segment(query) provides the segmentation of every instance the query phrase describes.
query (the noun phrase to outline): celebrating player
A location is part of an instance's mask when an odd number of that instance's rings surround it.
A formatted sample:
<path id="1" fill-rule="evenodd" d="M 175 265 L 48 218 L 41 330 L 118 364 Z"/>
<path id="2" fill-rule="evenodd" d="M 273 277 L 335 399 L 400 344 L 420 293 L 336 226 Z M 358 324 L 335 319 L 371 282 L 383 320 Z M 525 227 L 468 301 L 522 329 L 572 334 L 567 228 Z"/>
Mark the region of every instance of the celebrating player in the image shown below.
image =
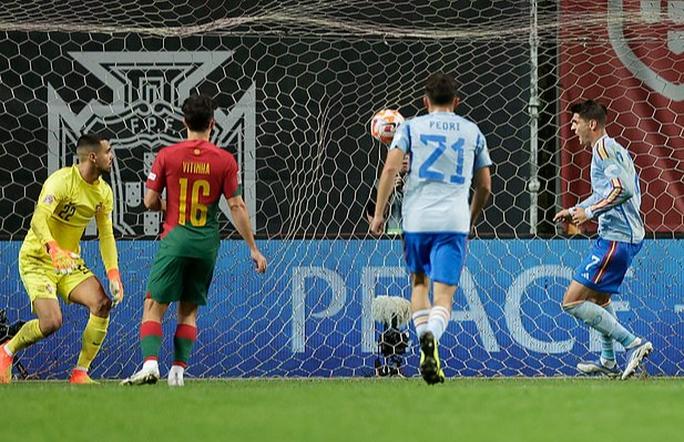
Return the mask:
<path id="1" fill-rule="evenodd" d="M 168 374 L 168 385 L 181 387 L 184 383 L 184 374 L 197 333 L 196 323 L 198 307 L 207 303 L 207 294 L 212 278 L 220 243 L 217 214 L 221 193 L 226 197 L 235 227 L 246 242 L 258 273 L 266 272 L 267 261 L 257 248 L 251 228 L 246 206 L 241 196 L 238 166 L 231 154 L 208 141 L 214 125 L 214 104 L 208 96 L 200 95 L 187 98 L 182 107 L 187 133 L 187 140 L 161 150 L 157 156 L 147 180 L 147 190 L 144 201 L 146 207 L 154 211 L 165 210 L 163 238 L 153 264 L 148 283 L 140 332 L 141 345 L 144 361 L 142 369 L 123 381 L 124 386 L 154 383 L 159 379 L 158 355 L 161 345 L 163 316 L 171 302 L 179 302 L 177 324 L 174 340 L 174 355 L 173 364 Z M 164 188 L 167 193 L 165 201 L 160 198 Z"/>
<path id="2" fill-rule="evenodd" d="M 618 322 L 610 301 L 611 295 L 616 294 L 634 257 L 641 249 L 644 236 L 644 227 L 640 212 L 641 196 L 639 179 L 628 151 L 605 133 L 606 108 L 591 99 L 571 106 L 572 117 L 571 125 L 581 144 L 592 148 L 591 181 L 592 195 L 572 208 L 562 210 L 555 215 L 554 221 L 569 221 L 578 226 L 592 219 L 598 219 L 598 237 L 589 253 L 576 269 L 573 278 L 564 296 L 562 305 L 564 310 L 602 334 L 602 352 L 599 360 L 595 362 L 582 362 L 577 365 L 578 371 L 588 374 L 600 374 L 625 379 L 632 376 L 642 361 L 653 349 L 651 342 L 634 335 Z M 616 363 L 613 341 L 619 341 L 629 352 L 625 369 L 621 373 Z"/>
<path id="3" fill-rule="evenodd" d="M 390 147 L 378 186 L 377 204 L 370 231 L 379 236 L 383 231 L 385 208 L 397 174 L 401 171 L 404 155 L 410 155 L 409 169 L 404 190 L 403 215 L 404 248 L 406 263 L 411 276 L 413 321 L 420 341 L 421 354 L 420 371 L 428 385 L 445 381 L 437 345 L 450 320 L 453 299 L 464 263 L 466 238 L 491 193 L 490 160 L 485 139 L 477 125 L 453 113 L 459 102 L 456 80 L 450 75 L 439 73 L 430 76 L 427 81 L 424 102 L 429 114 L 409 120 L 400 125 Z M 470 208 L 468 204 L 469 190 L 474 179 L 475 189 Z M 428 295 L 430 281 L 433 285 L 434 302 L 432 306 Z"/>
<path id="4" fill-rule="evenodd" d="M 76 366 L 72 371 L 68 382 L 78 384 L 96 383 L 88 376 L 88 369 L 98 352 L 107 333 L 110 310 L 113 304 L 104 291 L 99 281 L 87 267 L 80 255 L 80 240 L 88 223 L 95 217 L 98 229 L 100 252 L 108 275 L 110 292 L 115 304 L 121 301 L 124 293 L 118 269 L 117 254 L 112 227 L 113 193 L 111 187 L 101 178 L 102 174 L 111 172 L 113 153 L 109 142 L 94 135 L 82 135 L 77 142 L 78 165 L 60 169 L 48 177 L 43 186 L 31 222 L 31 226 L 19 252 L 19 272 L 37 319 L 26 322 L 15 336 L 0 348 L 0 383 L 10 383 L 13 354 L 56 332 L 63 325 L 58 296 L 68 303 L 76 303 L 89 308 L 90 316 L 83 333 L 82 347 Z"/>

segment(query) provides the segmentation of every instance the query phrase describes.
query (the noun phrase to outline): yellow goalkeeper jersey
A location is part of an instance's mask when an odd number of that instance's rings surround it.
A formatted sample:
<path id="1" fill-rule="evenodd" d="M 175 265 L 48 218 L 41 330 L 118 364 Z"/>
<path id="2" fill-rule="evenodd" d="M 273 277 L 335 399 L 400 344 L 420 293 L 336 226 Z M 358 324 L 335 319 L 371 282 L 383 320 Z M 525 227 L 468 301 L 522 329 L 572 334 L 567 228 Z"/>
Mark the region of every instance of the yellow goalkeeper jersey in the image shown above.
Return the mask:
<path id="1" fill-rule="evenodd" d="M 95 217 L 98 229 L 101 256 L 107 270 L 118 268 L 117 255 L 112 226 L 113 194 L 111 187 L 101 178 L 90 184 L 83 179 L 77 165 L 60 169 L 49 176 L 43 185 L 31 222 L 30 229 L 22 245 L 20 254 L 50 261 L 45 245 L 51 241 L 56 241 L 61 248 L 80 254 L 80 241 L 89 222 Z"/>

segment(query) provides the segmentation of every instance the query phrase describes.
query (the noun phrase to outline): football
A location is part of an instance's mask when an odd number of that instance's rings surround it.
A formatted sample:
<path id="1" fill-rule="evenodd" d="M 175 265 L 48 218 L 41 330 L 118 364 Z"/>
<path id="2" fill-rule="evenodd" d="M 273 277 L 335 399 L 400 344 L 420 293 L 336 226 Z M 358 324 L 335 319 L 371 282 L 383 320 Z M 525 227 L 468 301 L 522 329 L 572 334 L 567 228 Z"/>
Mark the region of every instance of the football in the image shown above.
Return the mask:
<path id="1" fill-rule="evenodd" d="M 404 122 L 404 118 L 397 110 L 389 109 L 385 109 L 376 113 L 371 120 L 371 127 L 370 125 L 371 134 L 375 139 L 385 144 L 391 143 L 396 130 L 399 125 Z"/>

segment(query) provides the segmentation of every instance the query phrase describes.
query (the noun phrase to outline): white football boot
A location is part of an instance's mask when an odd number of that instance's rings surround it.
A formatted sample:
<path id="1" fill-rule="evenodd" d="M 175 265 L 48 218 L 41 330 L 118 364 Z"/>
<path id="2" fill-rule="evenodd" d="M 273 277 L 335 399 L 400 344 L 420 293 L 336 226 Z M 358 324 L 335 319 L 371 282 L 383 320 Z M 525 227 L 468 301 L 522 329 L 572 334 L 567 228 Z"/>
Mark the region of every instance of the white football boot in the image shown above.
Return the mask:
<path id="1" fill-rule="evenodd" d="M 173 365 L 170 370 L 168 374 L 168 385 L 171 387 L 180 387 L 184 386 L 184 368 L 178 365 Z"/>
<path id="2" fill-rule="evenodd" d="M 141 370 L 135 373 L 131 376 L 120 383 L 120 385 L 137 385 L 154 384 L 160 379 L 160 374 L 158 366 L 157 361 L 151 360 L 145 362 Z"/>

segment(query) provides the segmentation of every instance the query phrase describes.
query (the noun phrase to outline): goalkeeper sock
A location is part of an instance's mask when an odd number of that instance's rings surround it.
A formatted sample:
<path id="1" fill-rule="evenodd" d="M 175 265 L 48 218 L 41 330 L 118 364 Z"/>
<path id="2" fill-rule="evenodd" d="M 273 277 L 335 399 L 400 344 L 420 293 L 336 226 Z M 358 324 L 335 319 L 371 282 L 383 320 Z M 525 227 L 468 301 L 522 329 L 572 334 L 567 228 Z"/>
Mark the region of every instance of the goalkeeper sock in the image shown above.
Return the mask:
<path id="1" fill-rule="evenodd" d="M 77 364 L 77 368 L 87 371 L 100 349 L 106 335 L 109 322 L 109 317 L 102 318 L 91 314 L 82 335 L 82 347 Z"/>
<path id="2" fill-rule="evenodd" d="M 441 306 L 433 306 L 430 312 L 429 316 L 428 329 L 433 335 L 436 341 L 439 341 L 442 335 L 446 329 L 448 325 L 450 318 L 450 312 L 445 308 Z"/>
<path id="3" fill-rule="evenodd" d="M 424 309 L 416 311 L 412 314 L 412 318 L 416 332 L 417 336 L 419 337 L 427 331 L 430 311 L 429 309 Z"/>
<path id="4" fill-rule="evenodd" d="M 158 358 L 158 354 L 161 346 L 161 342 L 163 334 L 162 330 L 162 326 L 160 322 L 152 321 L 146 321 L 141 323 L 140 333 L 141 347 L 144 360 L 152 359 L 156 361 Z"/>
<path id="5" fill-rule="evenodd" d="M 614 343 L 612 338 L 608 335 L 601 333 L 601 343 L 602 349 L 600 358 L 603 365 L 607 367 L 611 368 L 615 365 L 615 360 Z M 616 318 L 616 315 L 611 302 L 603 307 L 610 315 Z"/>
<path id="6" fill-rule="evenodd" d="M 5 349 L 12 355 L 21 350 L 44 338 L 44 336 L 40 329 L 38 319 L 34 319 L 25 323 L 13 338 L 6 344 Z"/>
<path id="7" fill-rule="evenodd" d="M 178 324 L 176 330 L 174 337 L 174 360 L 173 364 L 184 368 L 187 367 L 192 348 L 197 336 L 197 329 L 195 326 L 186 324 Z"/>
<path id="8" fill-rule="evenodd" d="M 568 306 L 562 306 L 565 311 L 586 323 L 587 325 L 619 342 L 626 348 L 635 341 L 636 337 L 616 321 L 618 320 L 605 309 L 590 301 L 584 301 Z"/>

